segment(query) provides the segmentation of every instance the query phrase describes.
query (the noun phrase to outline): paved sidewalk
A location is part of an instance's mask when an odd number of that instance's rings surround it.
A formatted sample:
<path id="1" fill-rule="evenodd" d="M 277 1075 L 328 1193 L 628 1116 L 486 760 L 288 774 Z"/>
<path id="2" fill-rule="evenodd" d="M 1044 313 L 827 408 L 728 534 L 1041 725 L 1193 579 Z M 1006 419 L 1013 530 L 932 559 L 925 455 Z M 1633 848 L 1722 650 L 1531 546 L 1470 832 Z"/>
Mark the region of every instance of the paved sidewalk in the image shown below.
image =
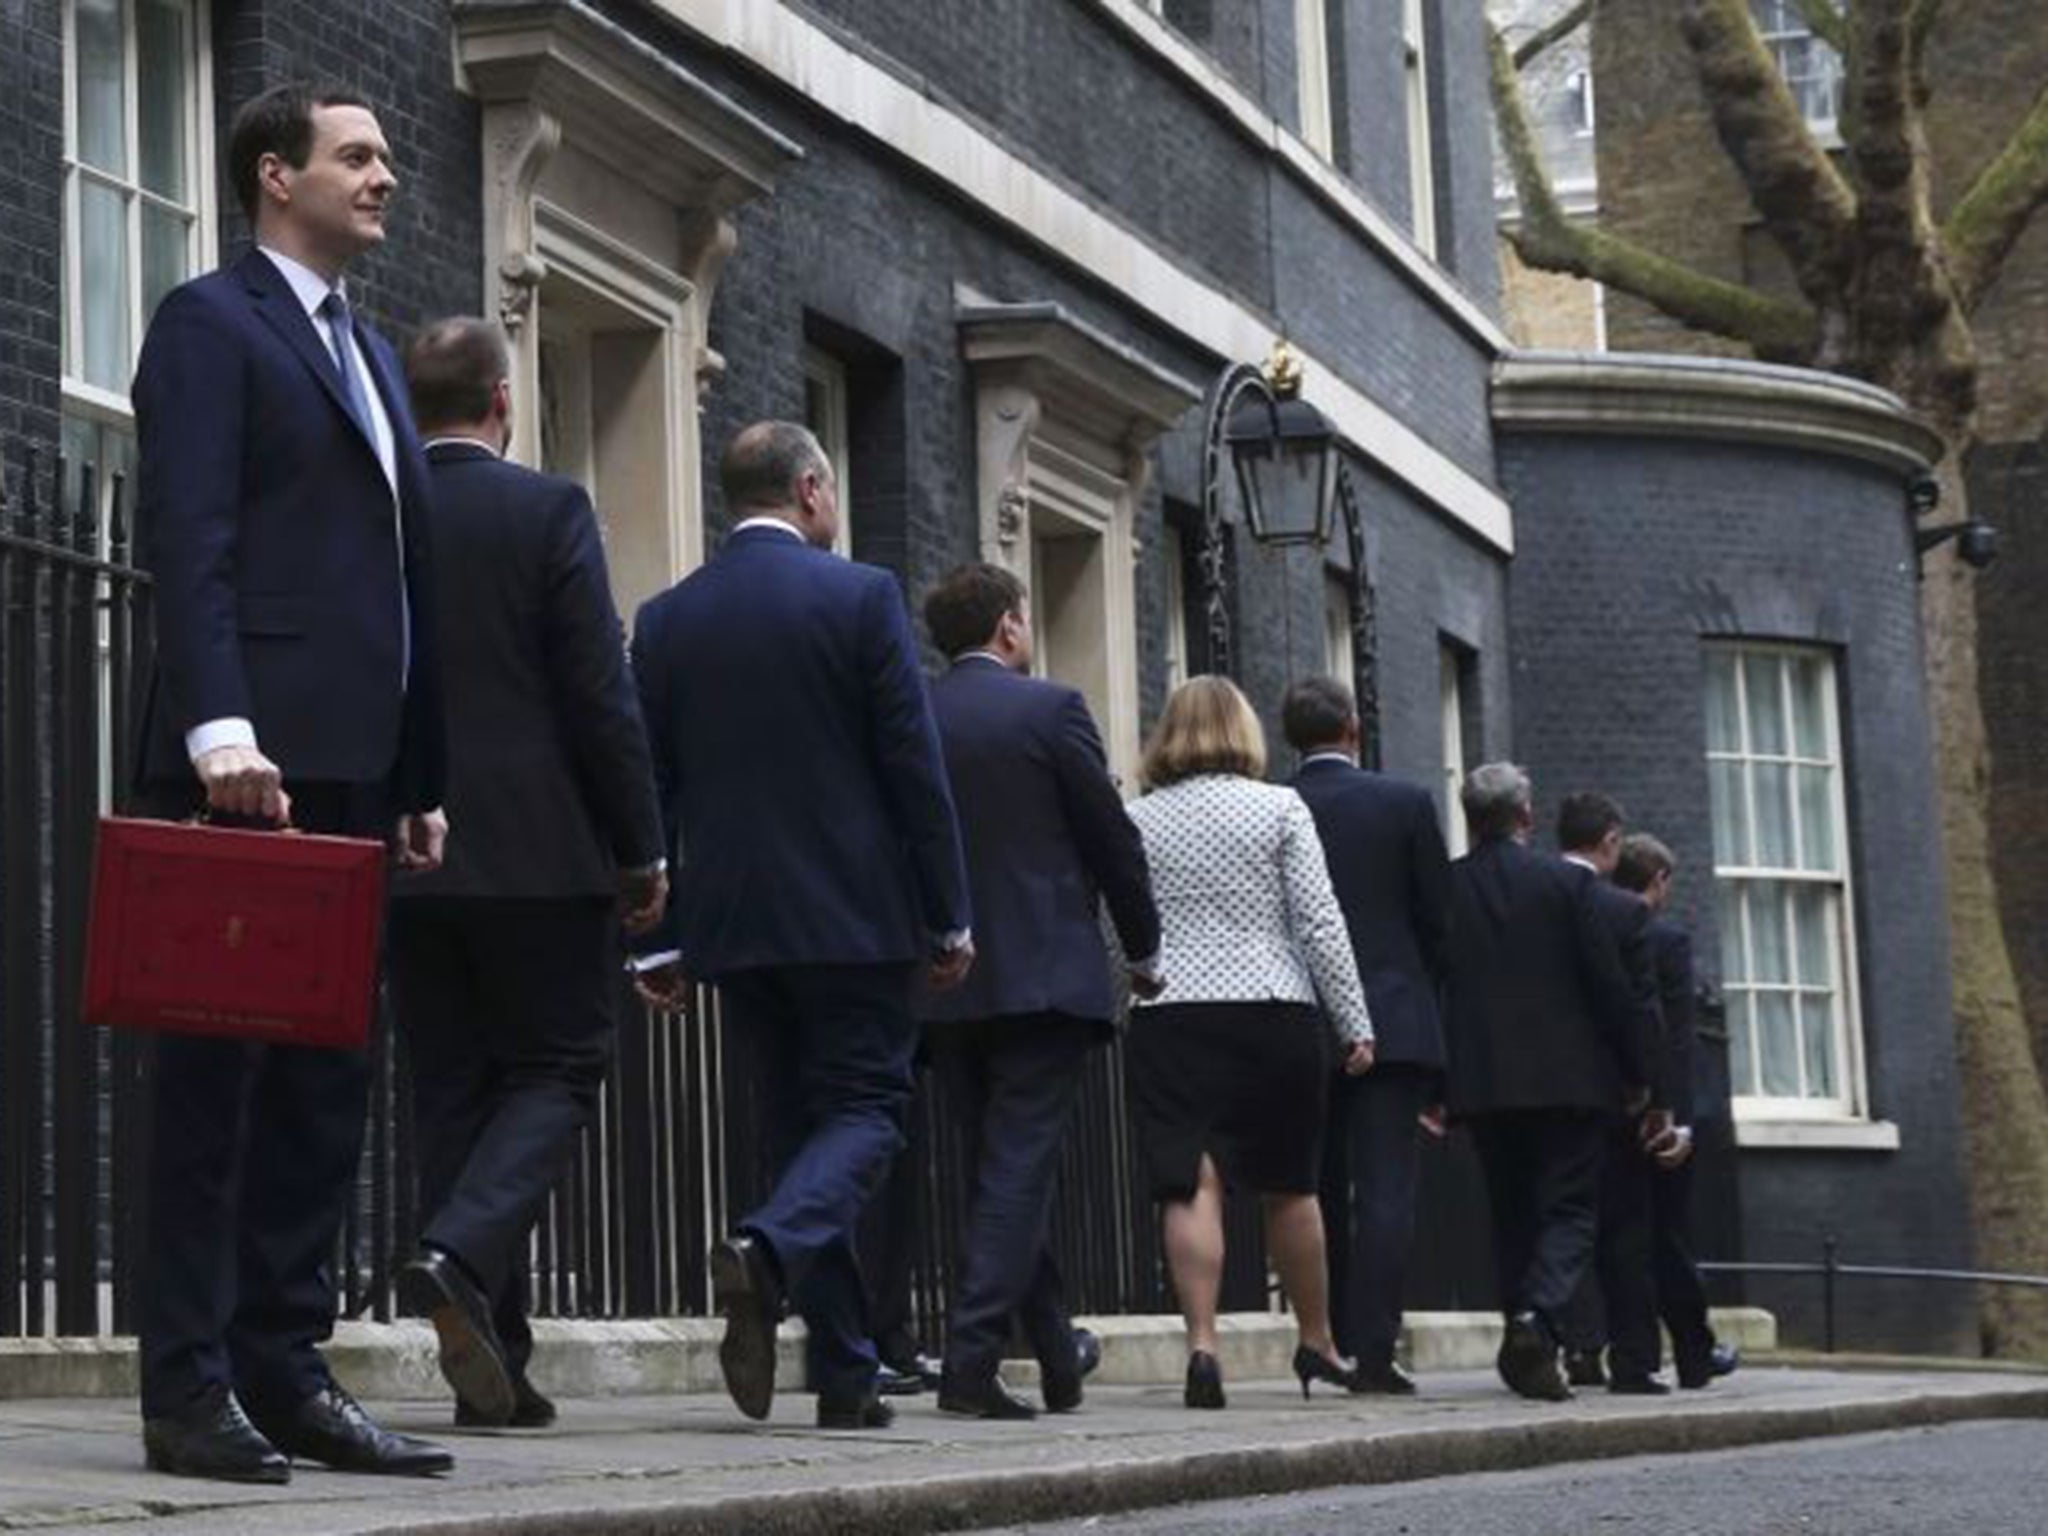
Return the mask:
<path id="1" fill-rule="evenodd" d="M 810 1428 L 811 1398 L 783 1393 L 770 1425 L 748 1424 L 717 1394 L 569 1400 L 552 1432 L 450 1432 L 443 1409 L 414 1401 L 381 1408 L 391 1426 L 444 1437 L 458 1454 L 457 1472 L 443 1480 L 364 1479 L 302 1467 L 287 1488 L 245 1489 L 145 1474 L 132 1406 L 124 1401 L 28 1400 L 0 1403 L 0 1531 L 124 1532 L 131 1536 L 233 1536 L 262 1532 L 325 1536 L 431 1530 L 439 1536 L 697 1533 L 872 1532 L 906 1536 L 1336 1484 L 1384 1482 L 1611 1456 L 1677 1452 L 1980 1418 L 2048 1417 L 2048 1375 L 1974 1371 L 1826 1370 L 1751 1365 L 1707 1391 L 1651 1401 L 1590 1392 L 1569 1405 L 1523 1404 L 1480 1371 L 1426 1374 L 1421 1398 L 1406 1402 L 1321 1395 L 1304 1405 L 1293 1383 L 1232 1382 L 1225 1413 L 1188 1413 L 1174 1388 L 1097 1387 L 1079 1415 L 996 1425 L 938 1415 L 929 1397 L 898 1400 L 901 1416 L 890 1432 L 827 1435 Z"/>

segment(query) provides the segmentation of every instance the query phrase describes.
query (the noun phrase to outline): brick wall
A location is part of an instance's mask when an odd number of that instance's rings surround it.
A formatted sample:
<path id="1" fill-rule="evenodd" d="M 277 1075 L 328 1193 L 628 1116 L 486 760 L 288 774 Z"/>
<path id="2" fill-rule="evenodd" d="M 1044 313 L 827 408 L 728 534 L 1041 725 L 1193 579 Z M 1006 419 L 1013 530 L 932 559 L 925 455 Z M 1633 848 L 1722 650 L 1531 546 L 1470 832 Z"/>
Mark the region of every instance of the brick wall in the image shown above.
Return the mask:
<path id="1" fill-rule="evenodd" d="M 61 12 L 57 0 L 32 0 L 0 9 L 0 446 L 5 452 L 9 488 L 14 486 L 13 444 L 30 441 L 50 447 L 56 443 L 60 337 L 59 284 L 63 86 Z"/>

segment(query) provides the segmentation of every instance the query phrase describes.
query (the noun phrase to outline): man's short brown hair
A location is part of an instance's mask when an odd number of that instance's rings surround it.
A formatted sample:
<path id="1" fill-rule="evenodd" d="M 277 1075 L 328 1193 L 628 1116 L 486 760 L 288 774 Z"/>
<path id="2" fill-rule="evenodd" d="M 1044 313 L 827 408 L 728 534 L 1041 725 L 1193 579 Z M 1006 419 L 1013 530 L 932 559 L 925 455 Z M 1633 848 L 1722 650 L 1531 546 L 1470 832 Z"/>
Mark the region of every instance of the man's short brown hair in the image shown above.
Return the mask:
<path id="1" fill-rule="evenodd" d="M 1623 837 L 1612 878 L 1617 887 L 1639 894 L 1645 892 L 1659 875 L 1675 874 L 1676 860 L 1670 848 L 1652 834 L 1636 832 Z"/>
<path id="2" fill-rule="evenodd" d="M 314 136 L 313 113 L 320 108 L 346 106 L 373 110 L 366 98 L 346 89 L 292 82 L 270 88 L 245 103 L 235 115 L 229 135 L 228 160 L 229 179 L 246 217 L 254 225 L 261 203 L 259 165 L 264 155 L 275 154 L 293 169 L 303 170 L 308 163 Z"/>
<path id="3" fill-rule="evenodd" d="M 1004 615 L 1020 612 L 1027 592 L 1021 580 L 1005 568 L 982 561 L 956 566 L 933 587 L 924 601 L 924 617 L 934 645 L 950 659 L 989 644 Z"/>
<path id="4" fill-rule="evenodd" d="M 1227 773 L 1258 779 L 1264 776 L 1267 758 L 1264 731 L 1248 700 L 1232 681 L 1217 675 L 1202 675 L 1189 679 L 1173 692 L 1146 748 L 1141 774 L 1147 788 L 1156 789 L 1202 774 Z"/>
<path id="5" fill-rule="evenodd" d="M 405 354 L 406 376 L 418 428 L 424 435 L 440 429 L 477 423 L 488 417 L 496 387 L 510 376 L 510 358 L 504 334 L 498 325 L 476 317 L 451 317 L 431 322 L 413 339 Z"/>

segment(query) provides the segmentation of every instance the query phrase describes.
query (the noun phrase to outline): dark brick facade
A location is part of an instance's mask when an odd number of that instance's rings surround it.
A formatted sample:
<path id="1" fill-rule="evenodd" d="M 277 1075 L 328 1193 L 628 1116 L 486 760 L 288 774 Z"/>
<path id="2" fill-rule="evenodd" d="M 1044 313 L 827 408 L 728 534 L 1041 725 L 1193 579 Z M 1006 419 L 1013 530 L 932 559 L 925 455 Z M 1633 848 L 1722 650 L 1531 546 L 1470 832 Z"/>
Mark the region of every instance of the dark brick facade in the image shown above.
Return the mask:
<path id="1" fill-rule="evenodd" d="M 1817 644 L 1837 657 L 1861 1011 L 1870 1114 L 1900 1127 L 1900 1151 L 1741 1151 L 1742 1258 L 1815 1261 L 1823 1233 L 1838 1236 L 1845 1259 L 1933 1267 L 1959 1264 L 1973 1251 L 1962 1175 L 1942 875 L 1932 836 L 1933 776 L 1909 526 L 1897 477 L 1848 460 L 1754 446 L 1502 433 L 1501 472 L 1519 513 L 1510 628 L 1518 755 L 1536 779 L 1539 826 L 1548 829 L 1562 794 L 1592 787 L 1617 795 L 1633 821 L 1668 841 L 1681 863 L 1674 914 L 1691 929 L 1702 976 L 1720 972 L 1705 746 L 1703 640 L 1724 637 Z M 1867 1288 L 1846 1297 L 1844 1347 L 1976 1348 L 1971 1300 L 1957 1291 Z M 1752 1283 L 1749 1297 L 1781 1314 L 1789 1339 L 1818 1342 L 1817 1293 L 1813 1285 Z"/>
<path id="2" fill-rule="evenodd" d="M 56 443 L 61 334 L 59 306 L 62 190 L 63 80 L 61 10 L 57 0 L 29 0 L 0 9 L 0 446 L 23 442 L 50 445 Z M 12 488 L 17 465 L 10 453 L 3 469 Z"/>

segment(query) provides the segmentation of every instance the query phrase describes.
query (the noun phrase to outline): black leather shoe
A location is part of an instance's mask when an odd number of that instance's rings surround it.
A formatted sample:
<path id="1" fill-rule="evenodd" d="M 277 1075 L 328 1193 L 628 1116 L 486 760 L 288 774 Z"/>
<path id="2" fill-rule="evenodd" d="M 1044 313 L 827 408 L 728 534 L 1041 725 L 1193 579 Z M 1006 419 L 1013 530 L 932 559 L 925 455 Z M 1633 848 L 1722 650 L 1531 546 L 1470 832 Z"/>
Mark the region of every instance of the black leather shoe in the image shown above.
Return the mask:
<path id="1" fill-rule="evenodd" d="M 884 1371 L 914 1383 L 891 1395 L 909 1395 L 921 1390 L 937 1390 L 943 1375 L 943 1365 L 938 1359 L 919 1350 L 911 1349 L 901 1354 L 880 1356 Z"/>
<path id="2" fill-rule="evenodd" d="M 1360 1363 L 1350 1390 L 1355 1394 L 1365 1395 L 1414 1396 L 1417 1392 L 1417 1385 L 1413 1377 L 1397 1362 L 1391 1359 L 1379 1364 Z"/>
<path id="3" fill-rule="evenodd" d="M 1519 1395 L 1543 1401 L 1568 1401 L 1573 1395 L 1560 1366 L 1558 1346 L 1541 1318 L 1535 1312 L 1521 1312 L 1509 1319 L 1496 1365 L 1504 1382 Z"/>
<path id="4" fill-rule="evenodd" d="M 290 1461 L 251 1424 L 231 1390 L 224 1384 L 215 1384 L 178 1413 L 145 1419 L 143 1433 L 146 1466 L 151 1470 L 177 1476 L 258 1484 L 284 1484 L 290 1482 Z"/>
<path id="5" fill-rule="evenodd" d="M 766 1247 L 758 1238 L 742 1234 L 725 1239 L 711 1251 L 709 1264 L 715 1310 L 726 1318 L 727 1324 L 718 1357 L 729 1394 L 742 1413 L 756 1420 L 766 1419 L 772 1409 L 776 1359 L 776 1331 L 782 1308 L 781 1285 Z"/>
<path id="6" fill-rule="evenodd" d="M 1355 1363 L 1325 1356 L 1305 1345 L 1299 1345 L 1292 1356 L 1292 1370 L 1300 1385 L 1304 1401 L 1311 1396 L 1311 1383 L 1319 1379 L 1349 1393 L 1358 1392 L 1358 1369 Z"/>
<path id="7" fill-rule="evenodd" d="M 1220 1363 L 1214 1355 L 1205 1351 L 1194 1351 L 1189 1356 L 1184 1387 L 1184 1405 L 1191 1409 L 1223 1409 L 1226 1403 Z"/>
<path id="8" fill-rule="evenodd" d="M 335 1470 L 401 1476 L 435 1475 L 451 1470 L 455 1460 L 450 1452 L 428 1441 L 383 1429 L 340 1386 L 331 1384 L 280 1417 L 261 1416 L 257 1425 L 277 1448 L 292 1458 L 319 1462 Z"/>
<path id="9" fill-rule="evenodd" d="M 458 1423 L 497 1427 L 511 1423 L 517 1404 L 513 1380 L 492 1321 L 489 1301 L 449 1254 L 428 1248 L 399 1271 L 395 1296 L 401 1314 L 429 1319 L 437 1332 L 439 1367 L 467 1418 L 458 1417 Z"/>
<path id="10" fill-rule="evenodd" d="M 460 1428 L 506 1427 L 517 1428 L 544 1428 L 553 1424 L 557 1416 L 556 1405 L 536 1389 L 523 1375 L 513 1380 L 514 1407 L 510 1418 L 499 1427 L 476 1417 L 465 1403 L 458 1397 L 454 1418 L 455 1425 Z"/>
<path id="11" fill-rule="evenodd" d="M 875 1382 L 875 1392 L 882 1396 L 912 1396 L 922 1394 L 926 1389 L 926 1384 L 921 1374 L 899 1370 L 886 1362 L 880 1362 Z"/>
<path id="12" fill-rule="evenodd" d="M 1037 1410 L 1027 1401 L 1011 1392 L 997 1375 L 992 1374 L 983 1378 L 973 1379 L 951 1376 L 943 1378 L 938 1392 L 937 1405 L 941 1412 L 993 1420 L 1028 1420 L 1037 1417 Z"/>
<path id="13" fill-rule="evenodd" d="M 1670 1393 L 1672 1387 L 1653 1375 L 1617 1375 L 1610 1379 L 1607 1385 L 1608 1392 L 1618 1395 L 1662 1396 Z"/>
<path id="14" fill-rule="evenodd" d="M 1601 1351 L 1596 1350 L 1567 1350 L 1564 1357 L 1564 1365 L 1567 1382 L 1574 1387 L 1598 1387 L 1608 1384 Z"/>
<path id="15" fill-rule="evenodd" d="M 859 1430 L 886 1429 L 892 1425 L 896 1417 L 894 1407 L 874 1392 L 857 1399 L 839 1400 L 820 1393 L 817 1403 L 816 1422 L 818 1428 L 828 1430 Z"/>
<path id="16" fill-rule="evenodd" d="M 1676 1371 L 1679 1387 L 1690 1390 L 1704 1389 L 1716 1378 L 1731 1374 L 1740 1367 L 1740 1351 L 1734 1346 L 1716 1343 L 1704 1358 L 1677 1361 Z"/>
<path id="17" fill-rule="evenodd" d="M 1050 1413 L 1066 1413 L 1078 1409 L 1084 1399 L 1083 1381 L 1099 1367 L 1102 1356 L 1101 1341 L 1089 1328 L 1072 1328 L 1073 1360 L 1071 1365 L 1041 1361 L 1041 1391 L 1046 1411 Z"/>

